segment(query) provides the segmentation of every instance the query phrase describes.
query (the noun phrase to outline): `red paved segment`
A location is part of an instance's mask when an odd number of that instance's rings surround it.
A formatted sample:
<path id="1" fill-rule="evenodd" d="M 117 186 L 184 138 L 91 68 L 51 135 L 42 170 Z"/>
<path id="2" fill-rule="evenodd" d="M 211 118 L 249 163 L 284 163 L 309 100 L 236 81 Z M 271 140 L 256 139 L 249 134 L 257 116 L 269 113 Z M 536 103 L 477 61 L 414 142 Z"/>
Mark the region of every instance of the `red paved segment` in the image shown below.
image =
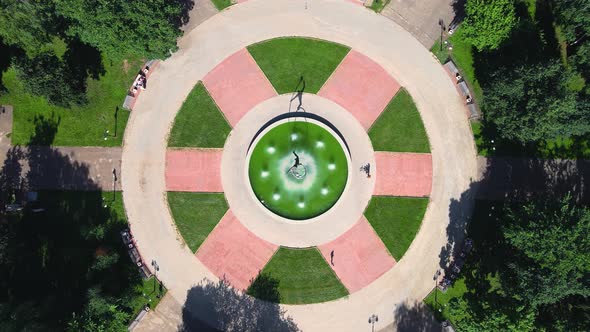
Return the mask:
<path id="1" fill-rule="evenodd" d="M 363 215 L 360 220 L 348 231 L 332 242 L 322 245 L 319 248 L 322 254 L 350 293 L 357 291 L 371 283 L 395 265 L 395 260 L 388 252 L 385 246 L 370 225 Z M 330 265 L 332 249 L 334 252 L 334 265 Z"/>
<path id="2" fill-rule="evenodd" d="M 230 209 L 196 252 L 197 258 L 217 276 L 221 278 L 225 277 L 228 282 L 237 289 L 244 290 L 249 286 L 252 279 L 256 277 L 279 247 L 259 238 L 244 227 L 237 219 Z"/>
<path id="3" fill-rule="evenodd" d="M 221 162 L 223 151 L 222 149 L 169 149 L 166 153 L 166 169 L 165 173 L 166 189 L 168 191 L 205 192 L 223 192 L 221 180 Z"/>
<path id="4" fill-rule="evenodd" d="M 368 130 L 400 88 L 399 83 L 392 78 L 382 67 L 367 57 L 353 50 L 351 50 L 322 88 L 318 94 L 339 104 L 353 114 L 363 126 L 364 128 Z"/>
<path id="5" fill-rule="evenodd" d="M 429 196 L 431 191 L 432 183 L 432 154 L 406 153 L 375 152 L 377 175 L 374 195 L 421 197 Z"/>
<path id="6" fill-rule="evenodd" d="M 203 80 L 205 86 L 212 97 L 231 125 L 235 126 L 246 112 L 261 102 L 274 96 L 276 96 L 276 92 L 255 61 L 246 49 L 242 49 L 226 59 L 205 76 Z"/>

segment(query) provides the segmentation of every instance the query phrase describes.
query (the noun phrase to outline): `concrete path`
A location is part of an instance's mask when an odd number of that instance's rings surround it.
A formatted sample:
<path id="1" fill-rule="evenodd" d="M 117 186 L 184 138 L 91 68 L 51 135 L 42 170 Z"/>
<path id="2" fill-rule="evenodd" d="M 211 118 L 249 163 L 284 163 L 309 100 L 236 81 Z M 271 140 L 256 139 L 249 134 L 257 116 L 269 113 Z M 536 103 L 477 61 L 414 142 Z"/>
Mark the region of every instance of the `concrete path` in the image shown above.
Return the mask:
<path id="1" fill-rule="evenodd" d="M 182 28 L 184 34 L 187 34 L 200 24 L 219 12 L 211 0 L 193 0 L 193 8 L 189 12 L 189 20 Z"/>
<path id="2" fill-rule="evenodd" d="M 368 57 L 353 50 L 351 50 L 339 65 L 335 71 L 321 89 L 318 94 L 337 103 L 353 114 L 366 130 L 368 130 L 400 88 L 400 85 L 383 68 Z"/>
<path id="3" fill-rule="evenodd" d="M 221 184 L 221 162 L 223 151 L 220 149 L 169 149 L 166 154 L 166 190 L 171 191 L 206 192 L 223 192 L 223 188 Z"/>
<path id="4" fill-rule="evenodd" d="M 364 216 L 350 229 L 350 230 L 332 242 L 319 246 L 320 251 L 324 257 L 346 288 L 352 293 L 356 292 L 374 281 L 394 266 L 395 261 Z M 332 252 L 335 254 L 332 261 Z"/>
<path id="5" fill-rule="evenodd" d="M 246 290 L 251 282 L 264 267 L 278 248 L 279 247 L 261 239 L 246 229 L 237 219 L 230 209 L 228 211 L 199 248 L 196 254 L 197 258 L 215 274 L 220 279 L 225 279 L 234 287 L 241 290 Z"/>
<path id="6" fill-rule="evenodd" d="M 381 14 L 398 24 L 409 32 L 418 40 L 422 43 L 425 48 L 429 50 L 436 40 L 440 38 L 441 29 L 438 20 L 442 20 L 445 27 L 449 25 L 455 16 L 453 5 L 456 1 L 450 0 L 391 0 L 389 4 L 384 8 Z"/>
<path id="7" fill-rule="evenodd" d="M 376 62 L 411 94 L 417 105 L 430 139 L 433 169 L 431 200 L 419 232 L 405 255 L 395 266 L 369 285 L 345 298 L 331 302 L 301 306 L 280 305 L 301 329 L 307 331 L 361 331 L 368 328 L 367 319 L 373 313 L 380 317 L 375 329 L 387 326 L 396 319 L 394 312 L 397 306 L 408 301 L 420 301 L 432 288 L 432 275 L 439 267 L 439 250 L 447 244 L 446 230 L 449 223 L 449 205 L 468 189 L 471 181 L 477 177 L 476 155 L 469 124 L 463 112 L 462 103 L 446 73 L 430 53 L 405 30 L 390 20 L 346 1 L 318 0 L 306 8 L 305 2 L 286 0 L 253 0 L 234 6 L 212 17 L 183 37 L 181 49 L 163 63 L 151 79 L 150 85 L 136 105 L 126 128 L 123 161 L 123 183 L 125 206 L 139 249 L 146 260 L 156 259 L 161 267 L 158 274 L 178 301 L 185 301 L 188 290 L 204 278 L 217 281 L 216 276 L 184 246 L 176 231 L 165 200 L 165 170 L 167 135 L 174 117 L 195 83 L 228 57 L 253 43 L 275 37 L 296 35 L 319 38 L 345 44 Z M 215 325 L 215 319 L 206 315 L 196 306 L 185 309 Z M 470 215 L 471 202 L 468 198 L 461 207 L 464 216 Z"/>
<path id="8" fill-rule="evenodd" d="M 375 152 L 375 156 L 377 168 L 377 179 L 374 195 L 395 196 L 422 197 L 429 196 L 432 187 L 433 175 L 433 170 L 432 157 L 430 154 L 410 153 Z"/>
<path id="9" fill-rule="evenodd" d="M 244 115 L 259 103 L 276 95 L 276 92 L 264 74 L 250 54 L 246 49 L 242 49 L 226 59 L 205 76 L 203 82 L 209 93 L 225 116 L 231 126 L 235 126 Z"/>

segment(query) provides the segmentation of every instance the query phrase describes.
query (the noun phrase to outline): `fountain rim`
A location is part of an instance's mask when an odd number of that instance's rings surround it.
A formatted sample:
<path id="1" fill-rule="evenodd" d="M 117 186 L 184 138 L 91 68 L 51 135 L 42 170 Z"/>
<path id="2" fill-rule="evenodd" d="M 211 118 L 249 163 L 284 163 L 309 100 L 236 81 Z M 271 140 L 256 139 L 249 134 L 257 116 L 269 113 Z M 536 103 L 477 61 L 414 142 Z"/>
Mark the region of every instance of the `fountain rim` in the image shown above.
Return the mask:
<path id="1" fill-rule="evenodd" d="M 351 182 L 352 170 L 352 157 L 347 144 L 344 138 L 334 125 L 324 118 L 316 114 L 305 112 L 289 112 L 278 116 L 266 122 L 256 133 L 248 146 L 245 163 L 244 174 L 246 178 L 250 197 L 255 203 L 259 207 L 268 215 L 283 222 L 300 225 L 311 223 L 319 219 L 323 215 L 336 208 L 341 204 L 341 198 L 348 188 Z M 271 210 L 259 201 L 254 191 L 249 175 L 250 160 L 254 150 L 252 147 L 255 147 L 265 134 L 276 127 L 285 123 L 289 123 L 294 118 L 296 122 L 304 122 L 307 121 L 299 118 L 306 118 L 311 123 L 320 127 L 333 136 L 340 145 L 344 152 L 347 163 L 347 177 L 346 182 L 341 194 L 336 201 L 331 207 L 319 214 L 311 218 L 305 219 L 293 219 L 287 218 L 276 213 Z"/>

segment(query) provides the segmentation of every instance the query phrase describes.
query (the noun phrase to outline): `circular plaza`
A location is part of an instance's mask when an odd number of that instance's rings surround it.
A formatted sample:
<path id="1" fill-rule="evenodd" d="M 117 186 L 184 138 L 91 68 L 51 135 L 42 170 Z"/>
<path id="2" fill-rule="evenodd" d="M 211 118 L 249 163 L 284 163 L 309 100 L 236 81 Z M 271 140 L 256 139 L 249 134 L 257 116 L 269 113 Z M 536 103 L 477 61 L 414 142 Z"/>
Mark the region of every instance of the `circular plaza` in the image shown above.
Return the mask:
<path id="1" fill-rule="evenodd" d="M 145 261 L 158 260 L 158 275 L 177 301 L 184 304 L 191 289 L 206 279 L 215 282 L 222 279 L 246 296 L 279 303 L 298 328 L 305 331 L 324 330 L 355 331 L 366 329 L 368 316 L 379 315 L 378 329 L 394 323 L 396 306 L 422 300 L 433 287 L 433 273 L 438 269 L 440 249 L 447 244 L 447 228 L 452 205 L 467 190 L 476 173 L 476 152 L 462 101 L 444 69 L 420 43 L 393 22 L 349 1 L 312 2 L 250 0 L 232 7 L 210 18 L 182 38 L 179 51 L 163 62 L 151 76 L 150 85 L 135 106 L 126 129 L 123 152 L 122 187 L 128 219 L 139 249 Z M 271 299 L 258 293 L 256 282 L 261 275 L 276 281 L 278 296 Z M 186 308 L 192 315 L 214 327 L 220 324 L 197 305 Z"/>

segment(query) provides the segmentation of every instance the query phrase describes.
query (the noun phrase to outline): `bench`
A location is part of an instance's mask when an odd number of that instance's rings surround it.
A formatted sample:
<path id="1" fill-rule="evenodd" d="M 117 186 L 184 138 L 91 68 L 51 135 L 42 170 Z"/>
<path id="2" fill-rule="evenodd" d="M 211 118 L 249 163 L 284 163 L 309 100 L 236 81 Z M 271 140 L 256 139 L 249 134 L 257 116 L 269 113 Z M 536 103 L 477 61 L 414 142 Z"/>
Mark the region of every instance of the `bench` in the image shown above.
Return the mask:
<path id="1" fill-rule="evenodd" d="M 147 84 L 147 80 L 153 71 L 159 64 L 159 60 L 150 60 L 145 63 L 139 71 L 134 80 L 131 86 L 128 91 L 127 95 L 123 103 L 123 108 L 130 111 L 132 110 L 139 95 L 141 91 L 146 88 Z"/>
<path id="2" fill-rule="evenodd" d="M 454 77 L 457 82 L 461 81 L 462 80 L 462 76 L 461 76 L 459 71 L 453 61 L 448 61 L 448 62 L 444 64 L 445 69 Z"/>

